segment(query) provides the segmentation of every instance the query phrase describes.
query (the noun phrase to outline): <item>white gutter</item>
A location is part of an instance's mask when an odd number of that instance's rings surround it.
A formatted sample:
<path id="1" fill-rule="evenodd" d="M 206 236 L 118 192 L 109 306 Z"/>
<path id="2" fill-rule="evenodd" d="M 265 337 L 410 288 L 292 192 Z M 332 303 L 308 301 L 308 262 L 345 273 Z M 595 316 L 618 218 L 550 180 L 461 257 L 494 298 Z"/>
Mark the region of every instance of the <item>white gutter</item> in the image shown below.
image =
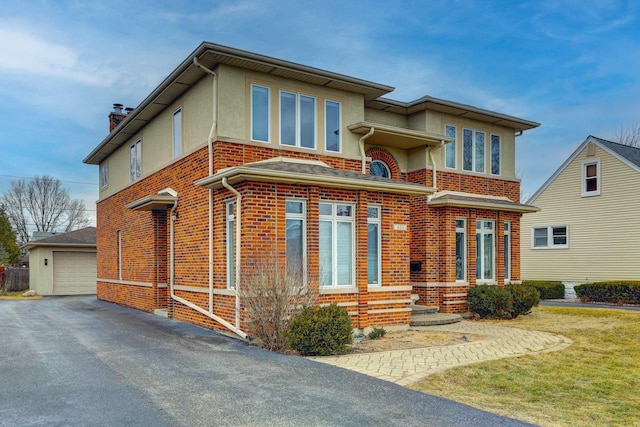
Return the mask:
<path id="1" fill-rule="evenodd" d="M 364 141 L 368 138 L 374 133 L 375 129 L 374 127 L 371 127 L 368 133 L 362 136 L 359 140 L 359 146 L 361 158 L 361 173 L 365 175 L 366 169 L 366 159 L 364 147 Z"/>
<path id="2" fill-rule="evenodd" d="M 222 177 L 222 185 L 236 196 L 236 205 L 234 213 L 235 215 L 235 231 L 236 235 L 235 240 L 235 280 L 234 287 L 236 299 L 235 301 L 236 321 L 236 328 L 240 330 L 240 299 L 239 295 L 240 289 L 239 290 L 240 283 L 241 239 L 241 209 L 242 195 L 227 182 L 227 177 Z"/>
<path id="3" fill-rule="evenodd" d="M 214 140 L 214 136 L 217 129 L 217 74 L 208 68 L 199 63 L 195 55 L 192 62 L 200 68 L 213 76 L 212 111 L 212 123 L 208 139 L 208 170 L 209 176 L 213 175 L 213 149 L 212 145 Z M 208 221 L 209 237 L 208 242 L 209 260 L 208 258 L 209 266 L 208 280 L 209 288 L 209 313 L 213 314 L 213 229 L 212 225 L 213 221 L 213 189 L 208 189 Z"/>
<path id="4" fill-rule="evenodd" d="M 174 223 L 177 216 L 175 212 L 177 208 L 178 202 L 176 199 L 170 213 L 170 253 L 169 260 L 170 264 L 169 273 L 170 295 L 172 299 L 179 302 L 192 309 L 197 311 L 202 314 L 209 317 L 223 325 L 241 337 L 245 339 L 247 338 L 247 334 L 242 331 L 220 317 L 208 312 L 195 304 L 183 298 L 177 296 L 174 291 L 175 279 L 174 268 L 175 270 L 174 251 Z"/>

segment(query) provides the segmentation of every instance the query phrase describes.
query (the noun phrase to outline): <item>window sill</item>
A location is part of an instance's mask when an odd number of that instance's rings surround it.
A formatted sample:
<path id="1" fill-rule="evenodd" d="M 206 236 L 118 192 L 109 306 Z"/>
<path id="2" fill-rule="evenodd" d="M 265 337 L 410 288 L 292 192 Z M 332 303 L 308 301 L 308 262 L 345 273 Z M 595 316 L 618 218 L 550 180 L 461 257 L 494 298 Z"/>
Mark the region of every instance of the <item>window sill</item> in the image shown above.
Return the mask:
<path id="1" fill-rule="evenodd" d="M 565 249 L 569 249 L 569 246 L 567 245 L 563 245 L 561 246 L 557 246 L 539 247 L 533 247 L 530 249 L 535 250 L 554 250 Z"/>
<path id="2" fill-rule="evenodd" d="M 589 197 L 599 196 L 600 195 L 600 191 L 596 191 L 598 192 L 584 192 L 580 195 L 584 198 Z"/>
<path id="3" fill-rule="evenodd" d="M 322 294 L 339 294 L 358 293 L 358 291 L 357 287 L 350 287 L 320 287 L 319 293 Z"/>

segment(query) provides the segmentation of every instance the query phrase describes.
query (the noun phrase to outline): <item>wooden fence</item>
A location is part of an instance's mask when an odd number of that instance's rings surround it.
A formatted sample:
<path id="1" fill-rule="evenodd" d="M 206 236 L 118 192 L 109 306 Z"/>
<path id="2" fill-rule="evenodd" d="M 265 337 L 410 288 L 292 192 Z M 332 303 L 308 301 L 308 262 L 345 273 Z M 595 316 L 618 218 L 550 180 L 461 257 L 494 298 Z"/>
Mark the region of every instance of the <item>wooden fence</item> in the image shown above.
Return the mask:
<path id="1" fill-rule="evenodd" d="M 4 267 L 0 266 L 0 290 L 7 292 L 23 291 L 29 289 L 29 269 L 20 267 Z"/>

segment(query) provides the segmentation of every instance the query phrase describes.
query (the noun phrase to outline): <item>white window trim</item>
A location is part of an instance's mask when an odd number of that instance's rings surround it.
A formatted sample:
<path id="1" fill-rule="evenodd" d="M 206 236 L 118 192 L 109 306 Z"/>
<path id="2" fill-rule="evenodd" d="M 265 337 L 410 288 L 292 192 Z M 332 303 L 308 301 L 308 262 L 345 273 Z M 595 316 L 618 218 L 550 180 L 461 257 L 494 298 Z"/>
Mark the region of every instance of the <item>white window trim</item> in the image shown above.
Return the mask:
<path id="1" fill-rule="evenodd" d="M 535 226 L 531 228 L 531 249 L 536 250 L 544 250 L 565 249 L 569 248 L 569 225 L 552 225 L 550 226 Z M 566 244 L 562 245 L 553 245 L 553 228 L 562 228 L 563 226 L 566 230 Z M 535 246 L 535 229 L 547 229 L 547 246 Z"/>
<path id="2" fill-rule="evenodd" d="M 325 143 L 324 150 L 331 153 L 342 153 L 342 102 L 332 99 L 324 99 L 324 112 L 325 134 Z M 338 143 L 339 149 L 336 151 L 327 149 L 327 136 L 326 132 L 327 120 L 327 104 L 329 102 L 337 104 L 339 108 L 338 115 L 338 121 L 339 125 L 338 134 Z"/>
<path id="3" fill-rule="evenodd" d="M 500 176 L 502 173 L 502 139 L 500 135 L 496 134 L 490 134 L 489 143 L 489 171 L 491 175 L 496 176 Z M 494 136 L 498 138 L 498 173 L 496 174 L 493 173 L 493 152 L 492 148 L 493 144 L 493 140 Z"/>
<path id="4" fill-rule="evenodd" d="M 472 172 L 482 174 L 486 174 L 487 145 L 487 134 L 486 132 L 469 128 L 463 128 L 462 131 L 461 147 L 462 155 L 462 170 L 468 172 Z M 464 169 L 464 131 L 466 130 L 472 132 L 471 159 L 471 169 Z M 483 159 L 483 171 L 476 170 L 476 157 L 477 134 L 483 134 L 484 138 L 483 142 L 484 146 L 483 150 L 484 154 Z"/>
<path id="5" fill-rule="evenodd" d="M 457 275 L 457 271 L 454 270 L 456 277 L 456 283 L 467 283 L 467 232 L 466 228 L 467 224 L 466 218 L 456 218 L 455 222 L 460 221 L 464 222 L 462 227 L 455 227 L 455 231 L 456 235 L 461 231 L 463 235 L 463 249 L 462 266 L 463 278 L 458 280 Z M 456 263 L 457 265 L 457 258 Z"/>
<path id="6" fill-rule="evenodd" d="M 352 288 L 356 287 L 356 267 L 355 262 L 356 232 L 355 227 L 356 223 L 355 219 L 356 215 L 355 209 L 355 205 L 351 203 L 320 201 L 319 204 L 328 204 L 332 206 L 332 215 L 319 215 L 319 222 L 324 221 L 332 221 L 332 251 L 331 280 L 331 285 L 326 286 L 320 285 L 320 289 L 333 289 Z M 351 233 L 352 237 L 351 254 L 352 252 L 351 267 L 352 275 L 350 284 L 346 285 L 337 285 L 338 246 L 337 231 L 337 222 L 348 222 L 352 223 Z M 348 217 L 336 215 L 336 209 L 337 205 L 342 205 L 351 206 L 351 211 L 352 215 Z"/>
<path id="7" fill-rule="evenodd" d="M 183 131 L 182 114 L 182 107 L 179 107 L 173 112 L 172 117 L 172 155 L 174 159 L 182 155 L 183 151 L 183 134 L 182 129 Z M 176 134 L 176 115 L 179 115 L 180 125 L 179 141 L 177 141 Z M 177 142 L 179 142 L 179 146 L 177 146 Z"/>
<path id="8" fill-rule="evenodd" d="M 234 201 L 227 201 L 225 204 L 225 225 L 226 235 L 225 239 L 226 257 L 225 256 L 226 264 L 226 275 L 227 289 L 235 289 L 235 252 L 236 254 L 235 246 L 237 243 L 235 240 L 235 229 L 236 225 L 235 220 L 235 211 L 236 207 Z M 228 214 L 230 204 L 234 209 L 234 214 Z M 233 247 L 230 247 L 230 235 L 233 239 Z"/>
<path id="9" fill-rule="evenodd" d="M 600 159 L 594 160 L 583 161 L 581 165 L 581 193 L 582 197 L 587 197 L 596 196 L 600 195 L 601 187 L 602 183 L 600 165 Z M 596 164 L 596 169 L 597 191 L 586 191 L 586 170 L 588 165 Z"/>
<path id="10" fill-rule="evenodd" d="M 317 115 L 317 97 L 315 96 L 284 89 L 280 89 L 278 99 L 279 105 L 278 109 L 280 117 L 279 118 L 279 131 L 280 139 L 279 144 L 284 147 L 292 147 L 309 150 L 317 150 L 317 128 L 318 124 Z M 282 144 L 282 138 L 282 95 L 284 93 L 295 95 L 295 145 Z M 314 119 L 313 140 L 313 147 L 305 147 L 301 145 L 301 125 L 300 102 L 301 95 L 302 96 L 314 99 L 314 108 L 313 115 Z"/>
<path id="11" fill-rule="evenodd" d="M 285 199 L 285 228 L 286 226 L 286 220 L 290 219 L 295 220 L 302 220 L 302 259 L 301 261 L 303 265 L 302 272 L 303 276 L 303 280 L 306 282 L 308 274 L 307 261 L 307 221 L 306 217 L 307 213 L 306 199 L 301 199 L 292 198 L 288 199 Z M 302 213 L 286 213 L 286 203 L 288 202 L 302 203 Z M 286 239 L 286 230 L 285 232 L 285 241 Z M 285 243 L 286 246 L 286 240 Z"/>
<path id="12" fill-rule="evenodd" d="M 250 140 L 259 142 L 268 143 L 270 142 L 271 130 L 271 88 L 267 86 L 252 83 L 250 91 L 250 127 L 249 131 L 250 135 Z M 267 90 L 267 140 L 254 139 L 253 130 L 254 119 L 253 114 L 253 88 L 255 87 L 262 88 Z"/>
<path id="13" fill-rule="evenodd" d="M 388 177 L 385 178 L 390 179 L 392 178 L 391 170 L 388 164 L 382 160 L 377 159 L 375 160 L 374 160 L 370 163 L 369 168 L 370 175 L 381 177 L 378 175 L 373 175 L 371 172 L 371 165 L 374 164 L 381 164 L 385 169 L 387 173 Z M 382 177 L 380 178 L 384 178 L 386 177 Z"/>
<path id="14" fill-rule="evenodd" d="M 122 269 L 122 231 L 118 229 L 117 233 L 117 237 L 118 263 L 118 274 L 119 280 L 123 280 Z"/>
<path id="15" fill-rule="evenodd" d="M 508 268 L 505 268 L 505 283 L 511 279 L 512 265 L 512 257 L 511 253 L 512 245 L 511 221 L 505 221 L 503 226 L 504 230 L 504 236 L 508 236 L 508 248 L 506 245 L 504 249 L 505 255 L 503 262 L 505 262 L 508 258 Z"/>
<path id="16" fill-rule="evenodd" d="M 480 243 L 484 242 L 482 237 L 486 234 L 492 234 L 493 239 L 492 250 L 492 263 L 493 261 L 492 270 L 492 277 L 490 278 L 478 279 L 476 276 L 476 284 L 491 284 L 495 283 L 496 271 L 496 228 L 495 230 L 496 221 L 488 219 L 476 219 L 476 235 L 481 234 Z M 477 222 L 491 222 L 493 225 L 490 233 L 484 229 L 484 223 L 479 231 L 477 224 Z M 476 270 L 477 268 L 478 259 L 476 259 Z M 482 260 L 481 267 L 484 267 L 484 263 Z M 482 272 L 485 268 L 480 268 Z M 477 254 L 477 247 L 476 252 Z M 477 242 L 477 236 L 476 239 Z"/>
<path id="17" fill-rule="evenodd" d="M 457 148 L 458 137 L 457 126 L 449 124 L 445 124 L 445 136 L 448 136 L 446 129 L 450 127 L 454 129 L 454 141 L 450 142 L 445 145 L 444 154 L 444 164 L 446 169 L 457 169 L 457 156 L 458 146 Z M 453 145 L 454 149 L 453 150 L 454 166 L 452 167 L 447 166 L 447 159 L 446 150 L 449 145 Z"/>
<path id="18" fill-rule="evenodd" d="M 142 154 L 141 139 L 138 139 L 137 141 L 130 145 L 130 163 L 129 162 L 130 170 L 130 182 L 134 182 L 140 179 L 142 175 Z M 132 160 L 131 156 L 132 150 L 131 149 L 134 149 L 133 152 L 135 152 L 135 168 L 133 171 L 131 168 L 132 164 L 131 160 Z M 138 165 L 139 167 L 139 175 L 138 172 Z"/>
<path id="19" fill-rule="evenodd" d="M 108 163 L 106 163 L 100 166 L 100 178 L 99 176 L 100 182 L 100 188 L 103 189 L 109 186 L 109 182 L 108 167 Z"/>
<path id="20" fill-rule="evenodd" d="M 368 283 L 368 287 L 369 286 L 377 287 L 382 286 L 382 241 L 381 237 L 382 231 L 382 221 L 381 216 L 382 210 L 381 205 L 368 205 L 367 209 L 371 208 L 375 208 L 378 212 L 377 218 L 370 218 L 367 214 L 367 224 L 378 224 L 377 243 L 376 241 L 378 252 L 378 266 L 377 270 L 378 283 L 374 284 Z"/>

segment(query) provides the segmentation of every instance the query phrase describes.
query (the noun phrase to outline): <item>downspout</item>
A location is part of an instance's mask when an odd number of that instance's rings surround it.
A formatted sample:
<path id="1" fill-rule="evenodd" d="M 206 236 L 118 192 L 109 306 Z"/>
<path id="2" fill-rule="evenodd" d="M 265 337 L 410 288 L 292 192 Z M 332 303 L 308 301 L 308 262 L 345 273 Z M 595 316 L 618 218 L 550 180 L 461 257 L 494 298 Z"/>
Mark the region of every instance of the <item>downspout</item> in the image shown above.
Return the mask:
<path id="1" fill-rule="evenodd" d="M 365 175 L 366 169 L 366 157 L 364 147 L 364 141 L 368 138 L 374 133 L 375 129 L 374 127 L 371 127 L 370 131 L 359 139 L 359 146 L 361 158 L 361 173 Z"/>
<path id="2" fill-rule="evenodd" d="M 175 276 L 174 272 L 175 266 L 174 256 L 175 252 L 174 247 L 174 223 L 177 216 L 175 212 L 179 203 L 176 199 L 170 213 L 170 235 L 169 276 L 170 294 L 171 298 L 196 311 L 215 320 L 229 329 L 244 339 L 247 339 L 247 334 L 242 331 L 220 317 L 215 315 L 187 300 L 176 295 L 174 290 L 175 284 Z"/>
<path id="3" fill-rule="evenodd" d="M 236 328 L 240 330 L 240 299 L 239 295 L 240 289 L 240 278 L 241 234 L 241 209 L 242 195 L 234 188 L 229 184 L 226 177 L 222 177 L 222 183 L 223 187 L 229 190 L 236 196 L 235 219 L 235 281 L 234 286 L 236 299 L 235 300 Z"/>
<path id="4" fill-rule="evenodd" d="M 431 148 L 427 146 L 427 152 L 431 162 L 432 166 L 432 187 L 437 190 L 437 167 L 433 153 L 433 148 Z M 444 146 L 445 142 L 446 141 L 441 141 L 439 145 L 434 148 L 440 148 Z"/>
<path id="5" fill-rule="evenodd" d="M 212 146 L 217 128 L 217 74 L 208 68 L 200 64 L 194 55 L 193 63 L 213 77 L 212 90 L 212 123 L 208 138 L 208 172 L 209 176 L 213 175 L 213 148 Z M 213 314 L 213 226 L 213 189 L 208 189 L 208 219 L 209 239 L 208 243 L 209 259 L 209 272 L 208 276 L 209 292 L 209 313 Z"/>

